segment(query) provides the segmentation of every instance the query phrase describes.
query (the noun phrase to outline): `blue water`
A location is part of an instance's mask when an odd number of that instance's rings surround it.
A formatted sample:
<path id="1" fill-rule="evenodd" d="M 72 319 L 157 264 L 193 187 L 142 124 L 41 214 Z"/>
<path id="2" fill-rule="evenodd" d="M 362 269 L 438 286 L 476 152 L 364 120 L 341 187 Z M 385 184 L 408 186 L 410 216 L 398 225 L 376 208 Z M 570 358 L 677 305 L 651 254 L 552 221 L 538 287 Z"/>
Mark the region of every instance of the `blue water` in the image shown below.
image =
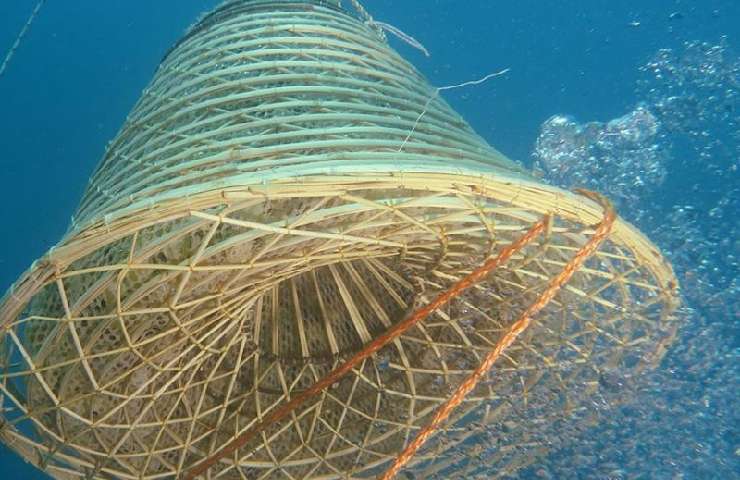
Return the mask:
<path id="1" fill-rule="evenodd" d="M 422 42 L 432 55 L 428 58 L 395 38 L 390 41 L 438 86 L 457 84 L 509 67 L 511 72 L 476 87 L 449 91 L 445 96 L 485 138 L 506 154 L 531 167 L 533 148 L 543 122 L 555 114 L 566 114 L 579 121 L 608 121 L 626 114 L 643 101 L 651 109 L 679 87 L 662 83 L 643 67 L 662 49 L 670 49 L 678 59 L 690 41 L 723 46 L 722 77 L 712 68 L 684 83 L 687 91 L 680 92 L 700 115 L 699 125 L 668 127 L 680 111 L 669 109 L 655 112 L 664 127 L 658 145 L 665 150 L 666 179 L 650 193 L 634 200 L 624 214 L 641 225 L 674 260 L 688 299 L 687 325 L 659 372 L 646 379 L 635 406 L 622 409 L 597 429 L 579 434 L 572 449 L 555 453 L 541 465 L 522 472 L 521 478 L 740 478 L 740 445 L 737 408 L 740 313 L 737 278 L 740 247 L 737 211 L 739 200 L 738 71 L 731 66 L 738 63 L 740 4 L 737 0 L 646 0 L 642 1 L 572 0 L 478 0 L 366 0 L 366 6 L 377 20 L 391 23 Z M 0 291 L 5 289 L 64 233 L 90 173 L 167 50 L 200 13 L 217 5 L 215 0 L 47 1 L 0 83 Z M 37 1 L 5 0 L 0 8 L 0 58 L 6 53 Z M 47 477 L 23 464 L 3 447 L 0 451 L 0 475 L 4 478 L 42 479 Z"/>

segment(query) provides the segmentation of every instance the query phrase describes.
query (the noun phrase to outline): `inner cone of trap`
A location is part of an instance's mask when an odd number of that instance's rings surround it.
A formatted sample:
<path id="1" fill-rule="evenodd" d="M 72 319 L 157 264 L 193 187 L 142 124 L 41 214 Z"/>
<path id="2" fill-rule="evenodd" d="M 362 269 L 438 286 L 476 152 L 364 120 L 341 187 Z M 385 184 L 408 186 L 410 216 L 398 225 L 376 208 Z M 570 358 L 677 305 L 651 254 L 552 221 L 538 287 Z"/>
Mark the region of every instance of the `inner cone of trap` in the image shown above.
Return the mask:
<path id="1" fill-rule="evenodd" d="M 210 478 L 374 478 L 396 457 L 449 395 L 594 232 L 602 208 L 585 198 L 539 182 L 480 138 L 411 64 L 390 48 L 382 30 L 359 5 L 327 0 L 231 0 L 200 19 L 167 54 L 95 171 L 66 236 L 13 285 L 0 304 L 2 362 L 0 438 L 17 453 L 57 479 L 176 478 L 207 459 L 346 359 L 518 238 L 545 215 L 553 216 L 546 232 L 469 291 L 390 344 L 303 407 L 210 468 Z M 563 438 L 552 425 L 568 417 L 578 424 L 584 401 L 596 393 L 616 403 L 630 378 L 659 361 L 675 331 L 676 282 L 660 253 L 637 229 L 618 219 L 611 236 L 537 318 L 408 468 L 423 479 L 474 475 L 482 465 L 504 475 L 532 461 Z"/>

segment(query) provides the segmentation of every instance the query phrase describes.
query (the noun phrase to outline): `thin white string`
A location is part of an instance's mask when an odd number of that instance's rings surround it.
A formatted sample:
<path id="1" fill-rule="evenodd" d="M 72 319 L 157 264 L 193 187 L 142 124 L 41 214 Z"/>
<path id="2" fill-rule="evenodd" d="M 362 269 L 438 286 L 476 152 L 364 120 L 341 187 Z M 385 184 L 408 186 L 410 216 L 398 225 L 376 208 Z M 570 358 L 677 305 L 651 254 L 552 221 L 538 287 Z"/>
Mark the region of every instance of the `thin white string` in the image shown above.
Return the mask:
<path id="1" fill-rule="evenodd" d="M 417 118 L 411 130 L 404 140 L 398 151 L 400 153 L 413 135 L 421 120 L 426 113 L 429 106 L 434 99 L 443 91 L 472 86 L 479 85 L 491 79 L 492 78 L 504 75 L 510 71 L 510 67 L 500 71 L 489 74 L 482 78 L 454 85 L 440 87 L 436 89 L 434 94 L 430 96 L 424 106 L 424 108 Z"/>

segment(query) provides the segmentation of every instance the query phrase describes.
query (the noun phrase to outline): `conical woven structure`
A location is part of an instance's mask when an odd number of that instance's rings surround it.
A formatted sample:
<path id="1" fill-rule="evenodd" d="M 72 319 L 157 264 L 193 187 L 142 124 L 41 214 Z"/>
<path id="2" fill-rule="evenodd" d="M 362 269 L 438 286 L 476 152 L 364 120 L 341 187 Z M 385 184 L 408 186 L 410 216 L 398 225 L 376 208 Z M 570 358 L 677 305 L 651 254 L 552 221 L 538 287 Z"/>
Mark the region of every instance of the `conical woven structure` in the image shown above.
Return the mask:
<path id="1" fill-rule="evenodd" d="M 340 362 L 499 251 L 546 214 L 553 215 L 548 231 L 475 287 L 390 344 L 306 406 L 210 468 L 210 478 L 373 478 L 395 457 L 511 323 L 593 233 L 602 208 L 583 197 L 539 183 L 477 136 L 412 66 L 391 49 L 363 12 L 343 10 L 338 1 L 230 1 L 201 20 L 168 54 L 94 174 L 68 235 L 17 282 L 0 305 L 4 421 L 0 437 L 20 454 L 56 478 L 174 478 L 206 459 L 292 396 L 310 386 Z M 411 468 L 427 476 L 453 476 L 461 459 L 449 453 L 469 445 L 484 432 L 502 432 L 490 469 L 508 474 L 548 445 L 537 431 L 575 410 L 611 371 L 627 377 L 658 360 L 674 332 L 675 279 L 655 247 L 630 225 L 618 220 L 607 242 L 572 278 L 461 407 L 442 435 L 416 458 Z M 511 415 L 514 409 L 526 412 L 528 424 Z"/>

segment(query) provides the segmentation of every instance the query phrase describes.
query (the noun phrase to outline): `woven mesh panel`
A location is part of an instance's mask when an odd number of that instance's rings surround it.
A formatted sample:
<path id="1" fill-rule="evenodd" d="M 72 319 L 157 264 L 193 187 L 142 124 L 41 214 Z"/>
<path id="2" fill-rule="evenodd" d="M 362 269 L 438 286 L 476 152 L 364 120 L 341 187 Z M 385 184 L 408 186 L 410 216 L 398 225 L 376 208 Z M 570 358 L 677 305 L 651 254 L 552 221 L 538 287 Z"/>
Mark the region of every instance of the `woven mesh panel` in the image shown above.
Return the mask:
<path id="1" fill-rule="evenodd" d="M 232 2 L 224 7 L 225 14 L 206 17 L 165 59 L 93 175 L 76 217 L 81 224 L 133 204 L 151 203 L 174 192 L 192 194 L 213 186 L 279 176 L 297 176 L 317 171 L 382 169 L 386 171 L 424 169 L 431 165 L 465 167 L 494 167 L 510 174 L 522 170 L 489 146 L 437 95 L 435 90 L 411 65 L 380 40 L 375 30 L 346 13 L 311 2 Z"/>

